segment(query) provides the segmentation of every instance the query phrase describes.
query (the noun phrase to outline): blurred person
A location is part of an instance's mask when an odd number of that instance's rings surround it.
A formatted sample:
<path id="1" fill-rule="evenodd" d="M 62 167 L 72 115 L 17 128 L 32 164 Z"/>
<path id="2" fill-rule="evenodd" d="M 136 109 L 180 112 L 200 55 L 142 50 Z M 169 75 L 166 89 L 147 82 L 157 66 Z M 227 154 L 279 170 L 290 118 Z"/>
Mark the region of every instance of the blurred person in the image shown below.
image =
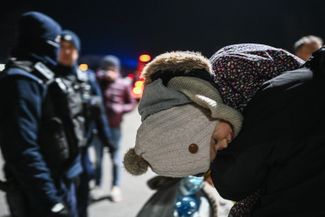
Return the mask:
<path id="1" fill-rule="evenodd" d="M 19 33 L 17 43 L 4 70 L 0 75 L 0 99 L 2 103 L 0 110 L 0 145 L 5 163 L 4 170 L 7 181 L 5 185 L 7 203 L 12 217 L 77 217 L 75 188 L 73 179 L 80 173 L 79 151 L 77 141 L 67 134 L 76 135 L 64 126 L 71 126 L 71 121 L 64 120 L 56 111 L 61 110 L 70 111 L 67 103 L 60 101 L 58 97 L 64 100 L 66 96 L 63 91 L 58 90 L 62 80 L 56 78 L 57 53 L 61 31 L 60 25 L 50 17 L 38 12 L 27 12 L 21 16 L 18 27 Z"/>
<path id="2" fill-rule="evenodd" d="M 120 188 L 121 182 L 122 163 L 121 148 L 121 144 L 120 144 L 122 135 L 121 126 L 124 114 L 131 112 L 135 108 L 137 104 L 136 100 L 132 97 L 131 92 L 131 86 L 129 82 L 122 78 L 120 72 L 121 68 L 119 59 L 116 56 L 108 55 L 102 59 L 100 64 L 100 68 L 97 73 L 104 99 L 104 103 L 108 119 L 112 134 L 112 143 L 115 147 L 113 152 L 111 152 L 112 168 L 112 186 L 110 195 L 113 202 L 118 202 L 122 200 L 122 193 Z M 102 147 L 98 147 L 99 158 L 98 161 L 98 170 L 97 185 L 101 185 L 101 175 Z"/>
<path id="3" fill-rule="evenodd" d="M 300 39 L 294 44 L 294 48 L 295 54 L 296 55 L 300 58 L 306 61 L 309 59 L 313 52 L 317 51 L 319 49 L 323 46 L 323 42 L 322 38 L 312 35 L 308 35 L 310 36 L 305 36 Z"/>
<path id="4" fill-rule="evenodd" d="M 78 196 L 78 208 L 80 217 L 87 217 L 88 215 L 87 209 L 89 202 L 89 181 L 94 178 L 94 169 L 92 163 L 90 162 L 88 150 L 97 135 L 102 144 L 103 144 L 111 150 L 113 148 L 110 143 L 111 134 L 104 108 L 101 92 L 94 73 L 88 70 L 84 72 L 80 70 L 77 63 L 81 49 L 81 43 L 79 37 L 73 32 L 69 30 L 64 30 L 61 35 L 60 50 L 59 55 L 60 73 L 66 76 L 75 77 L 78 81 L 80 87 L 80 91 L 82 95 L 83 113 L 85 117 L 86 125 L 85 134 L 86 146 L 82 148 L 81 154 L 81 158 L 83 171 L 80 177 L 79 185 L 77 190 Z"/>

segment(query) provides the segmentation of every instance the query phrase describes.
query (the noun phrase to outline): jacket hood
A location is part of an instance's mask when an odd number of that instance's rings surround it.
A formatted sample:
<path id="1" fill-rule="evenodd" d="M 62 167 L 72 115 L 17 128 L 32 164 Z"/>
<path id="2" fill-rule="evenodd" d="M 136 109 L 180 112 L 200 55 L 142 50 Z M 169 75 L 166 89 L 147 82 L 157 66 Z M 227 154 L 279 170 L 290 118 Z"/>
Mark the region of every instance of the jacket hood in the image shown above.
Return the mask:
<path id="1" fill-rule="evenodd" d="M 142 76 L 145 80 L 145 85 L 150 84 L 154 79 L 153 78 L 157 73 L 166 71 L 176 75 L 179 71 L 185 74 L 190 72 L 194 70 L 203 70 L 207 72 L 212 75 L 212 68 L 211 64 L 208 59 L 203 56 L 198 52 L 182 51 L 176 51 L 172 52 L 168 52 L 158 56 L 151 62 L 143 69 Z"/>

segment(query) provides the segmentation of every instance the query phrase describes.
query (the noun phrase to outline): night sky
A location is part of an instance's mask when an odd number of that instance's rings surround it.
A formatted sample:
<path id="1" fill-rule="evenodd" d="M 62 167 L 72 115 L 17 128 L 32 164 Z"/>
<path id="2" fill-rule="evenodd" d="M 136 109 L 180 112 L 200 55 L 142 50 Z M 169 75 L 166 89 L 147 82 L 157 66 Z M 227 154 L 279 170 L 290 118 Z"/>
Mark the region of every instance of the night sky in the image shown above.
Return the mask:
<path id="1" fill-rule="evenodd" d="M 125 1 L 121 0 L 91 1 L 50 1 L 46 0 L 34 1 L 19 1 L 11 0 L 9 4 L 2 0 L 0 19 L 0 60 L 4 60 L 14 43 L 15 31 L 15 24 L 21 12 L 35 10 L 43 12 L 54 18 L 66 29 L 71 29 L 79 35 L 82 41 L 82 55 L 93 54 L 99 55 L 115 54 L 121 57 L 136 58 L 141 52 L 150 52 L 153 56 L 166 51 L 177 50 L 188 50 L 199 51 L 209 57 L 218 49 L 223 46 L 236 43 L 251 42 L 262 43 L 284 48 L 292 51 L 292 44 L 303 35 L 314 34 L 325 38 L 325 0 L 294 1 L 292 0 L 272 1 L 254 0 L 250 1 L 244 0 L 207 1 L 191 0 L 183 1 L 173 0 L 141 0 Z"/>

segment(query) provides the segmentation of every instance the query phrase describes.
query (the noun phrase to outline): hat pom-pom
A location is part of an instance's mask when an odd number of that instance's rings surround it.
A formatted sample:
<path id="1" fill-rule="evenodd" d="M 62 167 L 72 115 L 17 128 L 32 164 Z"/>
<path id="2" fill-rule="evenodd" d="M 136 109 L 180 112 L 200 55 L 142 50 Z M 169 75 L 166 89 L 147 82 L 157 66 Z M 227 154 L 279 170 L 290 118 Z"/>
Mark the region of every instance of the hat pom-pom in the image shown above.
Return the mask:
<path id="1" fill-rule="evenodd" d="M 130 174 L 135 175 L 141 175 L 145 173 L 148 169 L 149 165 L 147 161 L 140 156 L 136 154 L 134 148 L 132 148 L 125 154 L 124 159 L 124 164 L 125 168 Z"/>

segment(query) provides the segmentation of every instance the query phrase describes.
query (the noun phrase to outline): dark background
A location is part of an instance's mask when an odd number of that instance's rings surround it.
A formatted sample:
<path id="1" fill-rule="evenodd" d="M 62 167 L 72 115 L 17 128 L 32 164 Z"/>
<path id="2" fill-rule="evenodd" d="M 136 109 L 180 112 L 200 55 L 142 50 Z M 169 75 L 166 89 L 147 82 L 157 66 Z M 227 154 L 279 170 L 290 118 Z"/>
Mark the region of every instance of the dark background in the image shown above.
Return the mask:
<path id="1" fill-rule="evenodd" d="M 82 55 L 91 54 L 99 55 L 114 54 L 125 59 L 136 59 L 139 54 L 145 52 L 156 55 L 165 51 L 178 50 L 190 50 L 199 51 L 209 57 L 218 49 L 223 46 L 235 43 L 252 42 L 263 43 L 291 50 L 294 42 L 302 36 L 312 34 L 325 38 L 325 0 L 311 0 L 307 1 L 297 0 L 280 1 L 246 0 L 221 0 L 207 1 L 189 0 L 185 1 L 181 0 L 141 0 L 71 1 L 67 0 L 50 1 L 46 0 L 32 1 L 9 1 L 1 0 L 0 29 L 0 61 L 4 61 L 14 43 L 15 33 L 15 24 L 20 14 L 25 11 L 34 10 L 43 12 L 54 18 L 64 27 L 76 32 L 82 40 Z"/>

